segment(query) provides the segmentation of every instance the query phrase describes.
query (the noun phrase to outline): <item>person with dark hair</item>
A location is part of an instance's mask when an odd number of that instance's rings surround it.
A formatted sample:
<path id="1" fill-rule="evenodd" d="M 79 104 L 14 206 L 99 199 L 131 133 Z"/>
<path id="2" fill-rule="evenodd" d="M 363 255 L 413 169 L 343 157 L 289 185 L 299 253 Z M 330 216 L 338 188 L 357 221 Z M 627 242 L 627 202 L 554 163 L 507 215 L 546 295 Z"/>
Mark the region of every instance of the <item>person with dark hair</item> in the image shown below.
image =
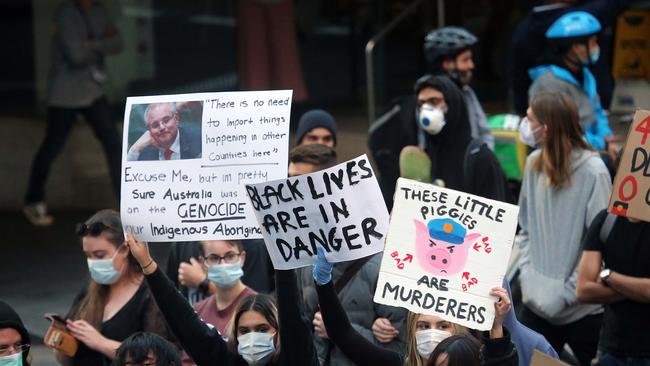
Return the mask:
<path id="1" fill-rule="evenodd" d="M 339 301 L 332 282 L 332 272 L 333 264 L 326 259 L 324 250 L 320 245 L 317 249 L 317 260 L 313 268 L 313 277 L 324 322 L 328 335 L 333 343 L 357 366 L 372 366 L 376 365 L 391 366 L 415 366 L 421 364 L 415 357 L 405 360 L 405 355 L 411 355 L 415 352 L 409 349 L 397 351 L 378 346 L 361 335 L 350 322 Z M 489 294 L 498 298 L 495 304 L 495 318 L 491 330 L 481 334 L 483 345 L 480 352 L 473 353 L 469 364 L 484 365 L 518 366 L 518 358 L 516 350 L 510 339 L 507 329 L 503 326 L 503 322 L 512 305 L 505 289 L 501 288 L 493 288 Z M 429 358 L 428 365 L 432 365 L 431 359 L 438 361 L 437 350 L 449 343 L 448 338 L 457 339 L 458 335 L 453 336 L 447 335 L 435 348 Z M 418 344 L 417 339 L 407 341 L 408 345 Z M 417 332 L 411 332 L 407 337 L 418 337 Z M 460 337 L 473 337 L 467 334 Z M 447 365 L 443 362 L 434 365 Z"/>
<path id="2" fill-rule="evenodd" d="M 445 187 L 488 198 L 508 202 L 513 201 L 501 166 L 495 155 L 483 141 L 472 138 L 468 113 L 463 94 L 454 82 L 445 76 L 424 75 L 415 82 L 414 89 L 414 96 L 404 99 L 393 116 L 376 123 L 369 132 L 369 145 L 379 171 L 380 187 L 388 206 L 392 207 L 392 199 L 397 178 L 402 175 L 405 166 L 401 163 L 408 150 L 417 150 L 419 156 L 424 152 L 429 162 L 428 184 L 434 182 Z"/>
<path id="3" fill-rule="evenodd" d="M 30 361 L 29 352 L 31 345 L 31 340 L 28 332 L 19 316 L 13 308 L 3 301 L 0 301 L 0 366 L 30 366 Z"/>
<path id="4" fill-rule="evenodd" d="M 466 29 L 454 26 L 446 26 L 429 32 L 425 37 L 424 44 L 424 50 L 429 72 L 449 76 L 462 91 L 469 117 L 471 135 L 472 139 L 478 139 L 485 143 L 490 149 L 494 149 L 494 139 L 488 126 L 485 113 L 474 91 L 469 84 L 472 79 L 474 67 L 472 47 L 478 42 L 478 38 Z"/>
<path id="5" fill-rule="evenodd" d="M 131 366 L 140 364 L 150 366 L 177 366 L 181 365 L 178 349 L 170 342 L 156 334 L 144 332 L 136 332 L 124 340 L 116 352 L 116 355 L 111 366 Z"/>
<path id="6" fill-rule="evenodd" d="M 79 347 L 74 357 L 67 356 L 59 351 L 55 351 L 55 356 L 60 363 L 66 365 L 108 365 L 123 340 L 133 333 L 139 331 L 148 331 L 157 333 L 167 338 L 171 337 L 165 322 L 152 297 L 147 286 L 143 281 L 143 276 L 137 261 L 129 254 L 129 248 L 125 245 L 124 230 L 122 226 L 119 213 L 113 210 L 100 210 L 78 227 L 77 234 L 81 237 L 83 250 L 86 256 L 91 279 L 88 285 L 77 295 L 67 316 L 67 329 L 79 342 Z"/>
<path id="7" fill-rule="evenodd" d="M 650 237 L 650 222 L 615 215 L 603 210 L 594 219 L 589 228 L 582 245 L 583 250 L 579 266 L 576 292 L 578 300 L 584 303 L 604 304 L 605 310 L 598 345 L 598 366 L 637 365 L 650 365 L 650 316 L 650 247 L 647 242 Z"/>
<path id="8" fill-rule="evenodd" d="M 45 198 L 45 187 L 51 165 L 60 153 L 78 117 L 82 115 L 102 144 L 108 165 L 111 181 L 115 193 L 119 198 L 120 188 L 121 140 L 116 123 L 112 120 L 109 105 L 105 93 L 104 87 L 108 78 L 105 59 L 109 55 L 119 53 L 123 47 L 123 41 L 118 29 L 111 20 L 107 11 L 100 2 L 92 0 L 66 0 L 60 5 L 55 14 L 51 52 L 51 67 L 49 77 L 47 103 L 47 125 L 44 139 L 35 156 L 32 164 L 23 211 L 27 219 L 34 225 L 44 226 L 53 224 L 53 217 L 48 214 Z"/>
<path id="9" fill-rule="evenodd" d="M 607 150 L 612 163 L 620 146 L 616 143 L 605 112 L 601 104 L 596 87 L 596 80 L 589 67 L 596 63 L 600 56 L 600 49 L 598 45 L 597 36 L 602 29 L 599 21 L 592 14 L 582 11 L 573 11 L 560 16 L 548 29 L 545 35 L 554 50 L 555 59 L 549 64 L 538 66 L 529 70 L 529 74 L 533 82 L 528 92 L 530 98 L 541 92 L 563 92 L 569 95 L 576 103 L 583 130 L 584 136 L 590 145 L 599 150 Z"/>
<path id="10" fill-rule="evenodd" d="M 156 262 L 150 256 L 147 243 L 138 241 L 129 234 L 127 244 L 133 256 L 140 264 L 146 279 L 161 310 L 184 349 L 197 365 L 271 365 L 275 366 L 318 365 L 309 325 L 301 317 L 303 311 L 296 286 L 295 277 L 291 277 L 292 271 L 278 271 L 289 275 L 276 275 L 276 282 L 278 305 L 270 295 L 258 294 L 250 295 L 241 300 L 233 315 L 230 334 L 226 338 L 214 328 L 205 324 L 159 268 Z"/>
<path id="11" fill-rule="evenodd" d="M 475 338 L 465 335 L 456 335 L 445 339 L 438 345 L 428 359 L 427 366 L 480 366 L 480 351 L 481 345 Z"/>
<path id="12" fill-rule="evenodd" d="M 201 255 L 199 259 L 200 263 L 207 271 L 207 280 L 215 285 L 216 289 L 212 295 L 194 305 L 195 310 L 204 322 L 211 324 L 222 334 L 226 334 L 233 314 L 240 301 L 255 292 L 243 283 L 241 279 L 244 273 L 242 268 L 247 258 L 247 254 L 240 240 L 210 240 L 201 242 Z M 193 365 L 188 355 L 183 354 L 183 365 Z"/>
<path id="13" fill-rule="evenodd" d="M 311 173 L 320 170 L 329 168 L 337 164 L 337 155 L 334 149 L 323 144 L 304 144 L 293 148 L 289 153 L 289 159 L 288 173 L 289 177 Z"/>
<path id="14" fill-rule="evenodd" d="M 521 133 L 522 141 L 539 148 L 527 157 L 519 201 L 519 223 L 523 231 L 527 233 L 527 239 L 520 243 L 519 265 L 523 307 L 520 314 L 522 323 L 545 336 L 559 354 L 567 342 L 581 365 L 589 365 L 591 360 L 595 356 L 602 316 L 602 305 L 579 305 L 575 292 L 580 246 L 586 232 L 587 225 L 592 222 L 598 213 L 607 207 L 611 188 L 611 179 L 603 161 L 596 152 L 592 151 L 583 137 L 583 129 L 579 121 L 578 108 L 570 96 L 560 92 L 543 92 L 532 97 L 526 118 L 522 122 Z"/>
<path id="15" fill-rule="evenodd" d="M 303 114 L 300 118 L 296 132 L 296 146 L 312 144 L 323 144 L 333 149 L 336 145 L 336 130 L 337 128 L 335 118 L 329 113 L 321 109 L 314 109 Z"/>

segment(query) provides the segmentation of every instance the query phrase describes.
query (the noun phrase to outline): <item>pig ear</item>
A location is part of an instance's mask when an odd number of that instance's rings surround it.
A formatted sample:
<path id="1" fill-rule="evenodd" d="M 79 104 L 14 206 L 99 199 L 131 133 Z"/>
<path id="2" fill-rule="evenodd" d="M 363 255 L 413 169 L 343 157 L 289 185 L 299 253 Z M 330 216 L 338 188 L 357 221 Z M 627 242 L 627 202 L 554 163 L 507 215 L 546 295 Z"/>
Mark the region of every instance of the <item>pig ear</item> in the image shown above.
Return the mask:
<path id="1" fill-rule="evenodd" d="M 470 233 L 472 234 L 467 234 L 464 240 L 464 242 L 472 242 L 481 237 L 481 234 L 479 233 Z"/>
<path id="2" fill-rule="evenodd" d="M 416 232 L 421 233 L 421 232 L 427 234 L 428 234 L 428 230 L 425 224 L 420 221 L 416 220 L 414 220 L 414 223 L 416 227 Z"/>

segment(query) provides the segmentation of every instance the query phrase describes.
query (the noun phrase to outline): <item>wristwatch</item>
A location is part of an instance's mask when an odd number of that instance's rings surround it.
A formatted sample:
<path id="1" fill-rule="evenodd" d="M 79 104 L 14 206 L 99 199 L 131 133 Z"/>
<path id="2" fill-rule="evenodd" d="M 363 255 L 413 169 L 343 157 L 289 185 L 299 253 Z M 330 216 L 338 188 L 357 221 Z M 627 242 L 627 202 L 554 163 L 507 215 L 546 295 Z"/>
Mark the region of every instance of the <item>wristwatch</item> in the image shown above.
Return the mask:
<path id="1" fill-rule="evenodd" d="M 601 271 L 599 276 L 601 280 L 601 282 L 606 283 L 607 280 L 611 274 L 611 270 L 607 268 Z"/>

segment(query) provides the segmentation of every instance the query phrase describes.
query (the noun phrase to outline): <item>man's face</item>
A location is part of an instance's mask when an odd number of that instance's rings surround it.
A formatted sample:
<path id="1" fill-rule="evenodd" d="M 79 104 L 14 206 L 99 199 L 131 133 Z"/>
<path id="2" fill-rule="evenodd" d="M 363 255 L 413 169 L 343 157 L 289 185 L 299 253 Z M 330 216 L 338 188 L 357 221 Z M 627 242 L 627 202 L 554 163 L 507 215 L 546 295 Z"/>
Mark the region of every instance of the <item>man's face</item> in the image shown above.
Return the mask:
<path id="1" fill-rule="evenodd" d="M 464 51 L 457 55 L 455 59 L 451 60 L 447 60 L 443 61 L 443 68 L 448 72 L 452 72 L 456 71 L 460 82 L 465 85 L 469 84 L 472 78 L 473 74 L 474 67 L 473 59 L 473 55 L 472 51 L 468 49 Z"/>
<path id="2" fill-rule="evenodd" d="M 295 162 L 290 162 L 288 168 L 288 176 L 291 177 L 298 176 L 315 172 L 319 170 L 317 166 L 309 163 L 301 162 L 293 163 Z"/>
<path id="3" fill-rule="evenodd" d="M 147 112 L 147 128 L 153 140 L 155 146 L 159 148 L 169 148 L 175 140 L 178 134 L 179 114 L 173 111 L 171 104 L 165 103 L 156 105 Z"/>
<path id="4" fill-rule="evenodd" d="M 335 147 L 334 146 L 334 141 L 332 133 L 327 129 L 322 127 L 318 127 L 306 132 L 302 140 L 302 144 L 306 145 L 313 144 L 320 144 L 325 145 L 331 148 Z"/>
<path id="5" fill-rule="evenodd" d="M 590 37 L 587 42 L 589 49 L 587 47 L 584 43 L 576 43 L 572 45 L 573 52 L 578 60 L 585 64 L 589 62 L 590 52 L 594 52 L 599 49 L 598 41 L 597 36 L 593 35 L 595 36 Z"/>

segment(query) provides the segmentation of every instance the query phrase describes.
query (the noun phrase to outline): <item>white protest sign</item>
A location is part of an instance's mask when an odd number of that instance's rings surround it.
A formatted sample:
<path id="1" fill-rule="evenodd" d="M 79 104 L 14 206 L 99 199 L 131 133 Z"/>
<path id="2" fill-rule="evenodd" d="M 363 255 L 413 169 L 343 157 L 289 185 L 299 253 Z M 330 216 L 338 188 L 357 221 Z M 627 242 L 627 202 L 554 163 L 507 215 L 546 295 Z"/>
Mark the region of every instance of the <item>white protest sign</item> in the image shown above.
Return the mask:
<path id="1" fill-rule="evenodd" d="M 501 287 L 510 255 L 517 225 L 518 207 L 513 205 L 427 184 L 400 178 L 397 183 L 393 208 L 374 301 L 383 304 L 403 307 L 415 313 L 423 313 L 438 316 L 446 320 L 479 330 L 490 330 L 494 319 L 494 298 L 488 294 L 493 287 Z"/>
<path id="2" fill-rule="evenodd" d="M 138 97 L 128 97 L 125 111 L 121 186 L 121 215 L 125 232 L 134 234 L 137 239 L 150 241 L 191 241 L 196 240 L 261 238 L 261 234 L 244 189 L 245 184 L 263 182 L 286 177 L 291 100 L 292 91 L 277 91 L 207 93 Z"/>
<path id="3" fill-rule="evenodd" d="M 348 261 L 371 255 L 383 250 L 384 239 L 388 228 L 388 213 L 375 175 L 366 156 L 359 157 L 328 169 L 305 175 L 264 183 L 247 185 L 246 189 L 263 235 L 270 256 L 276 269 L 289 269 L 303 267 L 315 263 L 317 246 L 321 245 L 326 250 L 326 257 L 332 262 Z"/>

